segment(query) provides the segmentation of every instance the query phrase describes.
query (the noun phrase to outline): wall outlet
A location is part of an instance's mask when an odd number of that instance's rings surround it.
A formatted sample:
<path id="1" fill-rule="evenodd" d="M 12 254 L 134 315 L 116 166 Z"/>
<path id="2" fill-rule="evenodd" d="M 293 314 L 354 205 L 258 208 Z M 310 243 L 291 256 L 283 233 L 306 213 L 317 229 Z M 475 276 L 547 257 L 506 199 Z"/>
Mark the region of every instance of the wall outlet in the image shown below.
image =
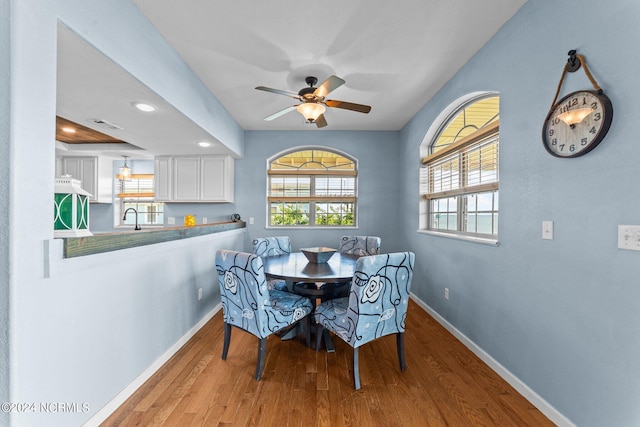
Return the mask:
<path id="1" fill-rule="evenodd" d="M 249 217 L 249 224 L 254 224 L 254 219 L 253 217 Z"/>
<path id="2" fill-rule="evenodd" d="M 198 300 L 201 300 L 203 296 L 203 293 L 202 288 L 199 288 L 198 291 Z"/>
<path id="3" fill-rule="evenodd" d="M 542 224 L 542 239 L 549 240 L 553 240 L 553 221 L 543 221 Z"/>
<path id="4" fill-rule="evenodd" d="M 207 217 L 203 217 L 202 220 L 202 224 L 207 224 L 208 222 L 208 221 Z"/>
<path id="5" fill-rule="evenodd" d="M 449 300 L 449 288 L 445 288 L 444 291 L 444 296 L 446 300 Z"/>
<path id="6" fill-rule="evenodd" d="M 168 217 L 167 220 L 167 224 L 172 225 L 176 224 L 175 223 L 175 217 Z"/>

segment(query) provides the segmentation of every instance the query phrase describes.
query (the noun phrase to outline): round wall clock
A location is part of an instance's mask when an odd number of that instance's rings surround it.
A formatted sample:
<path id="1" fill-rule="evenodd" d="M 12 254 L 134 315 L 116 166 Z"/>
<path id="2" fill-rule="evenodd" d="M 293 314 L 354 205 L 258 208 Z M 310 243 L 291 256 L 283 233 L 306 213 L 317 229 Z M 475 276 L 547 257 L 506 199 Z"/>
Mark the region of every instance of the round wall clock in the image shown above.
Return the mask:
<path id="1" fill-rule="evenodd" d="M 611 125 L 613 114 L 612 102 L 603 92 L 589 71 L 584 57 L 571 50 L 563 71 L 552 105 L 545 119 L 542 132 L 542 139 L 545 148 L 551 155 L 562 158 L 573 158 L 586 154 L 592 150 L 603 140 Z M 563 82 L 567 72 L 574 72 L 579 69 L 581 65 L 595 90 L 584 90 L 572 92 L 556 103 Z"/>
<path id="2" fill-rule="evenodd" d="M 601 91 L 584 90 L 571 93 L 563 98 L 551 108 L 545 120 L 542 135 L 544 146 L 551 155 L 563 158 L 571 158 L 583 155 L 595 148 L 603 140 L 609 129 L 612 121 L 613 109 L 610 99 Z"/>

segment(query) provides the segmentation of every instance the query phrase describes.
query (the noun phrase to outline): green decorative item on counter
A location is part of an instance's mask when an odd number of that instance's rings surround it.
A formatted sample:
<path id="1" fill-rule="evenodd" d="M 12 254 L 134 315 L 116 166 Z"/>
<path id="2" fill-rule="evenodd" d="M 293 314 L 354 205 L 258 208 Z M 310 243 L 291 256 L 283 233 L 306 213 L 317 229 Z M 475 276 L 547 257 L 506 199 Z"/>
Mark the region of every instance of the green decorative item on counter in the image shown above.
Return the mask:
<path id="1" fill-rule="evenodd" d="M 89 199 L 92 195 L 85 190 L 81 188 L 81 182 L 68 176 L 55 179 L 54 200 L 54 237 L 58 238 L 67 237 L 81 237 L 94 235 L 89 230 Z"/>

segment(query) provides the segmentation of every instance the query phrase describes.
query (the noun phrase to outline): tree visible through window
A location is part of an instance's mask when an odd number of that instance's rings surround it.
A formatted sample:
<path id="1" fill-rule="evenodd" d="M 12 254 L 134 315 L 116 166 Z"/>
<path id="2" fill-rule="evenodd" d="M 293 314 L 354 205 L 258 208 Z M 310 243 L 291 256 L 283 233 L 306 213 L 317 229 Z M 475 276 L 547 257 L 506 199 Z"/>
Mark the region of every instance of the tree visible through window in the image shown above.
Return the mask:
<path id="1" fill-rule="evenodd" d="M 268 172 L 268 188 L 269 226 L 284 226 L 353 227 L 356 223 L 356 191 L 357 173 L 356 160 L 344 154 L 334 151 L 315 149 L 303 149 L 280 154 L 277 158 L 270 160 Z"/>
<path id="2" fill-rule="evenodd" d="M 494 94 L 485 94 L 469 99 L 444 121 L 433 139 L 422 142 L 429 144 L 428 155 L 422 159 L 422 166 L 420 172 L 421 220 L 420 229 L 480 237 L 497 238 L 498 230 L 499 137 L 499 97 Z"/>

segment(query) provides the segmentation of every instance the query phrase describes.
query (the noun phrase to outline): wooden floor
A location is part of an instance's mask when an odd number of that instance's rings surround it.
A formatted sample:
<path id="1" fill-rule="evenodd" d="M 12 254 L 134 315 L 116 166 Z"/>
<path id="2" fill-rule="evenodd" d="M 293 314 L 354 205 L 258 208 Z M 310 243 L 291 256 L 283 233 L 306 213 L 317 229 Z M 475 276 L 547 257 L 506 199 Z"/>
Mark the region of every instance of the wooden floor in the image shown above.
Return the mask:
<path id="1" fill-rule="evenodd" d="M 266 365 L 262 381 L 253 379 L 257 354 L 257 338 L 234 327 L 227 361 L 221 361 L 223 337 L 222 312 L 217 313 L 188 343 L 104 422 L 105 426 L 441 426 L 553 426 L 549 420 L 415 303 L 410 302 L 405 337 L 407 369 L 404 373 L 399 370 L 394 336 L 386 336 L 360 348 L 360 369 L 362 389 L 354 391 L 351 367 L 352 349 L 335 336 L 336 353 L 317 352 L 304 346 L 303 338 L 283 342 L 276 336 L 268 337 Z"/>

